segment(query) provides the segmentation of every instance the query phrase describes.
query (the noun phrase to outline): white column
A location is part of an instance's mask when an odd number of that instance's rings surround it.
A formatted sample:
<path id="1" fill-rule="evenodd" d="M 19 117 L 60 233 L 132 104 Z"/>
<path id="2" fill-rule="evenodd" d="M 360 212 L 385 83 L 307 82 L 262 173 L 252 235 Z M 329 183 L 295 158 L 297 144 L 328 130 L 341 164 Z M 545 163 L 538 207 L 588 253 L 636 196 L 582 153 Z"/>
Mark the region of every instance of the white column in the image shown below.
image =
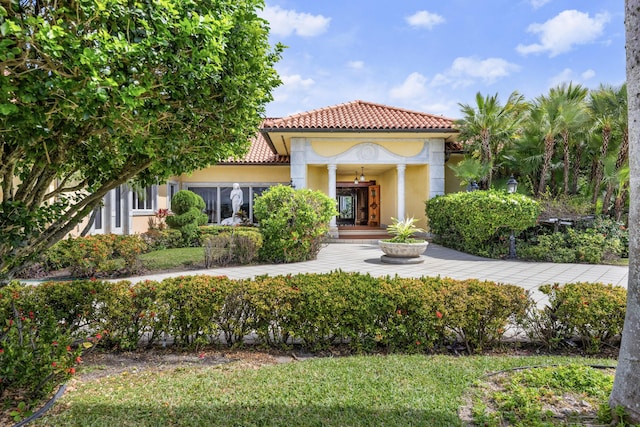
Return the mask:
<path id="1" fill-rule="evenodd" d="M 399 164 L 396 166 L 397 170 L 397 220 L 404 220 L 405 214 L 405 175 L 406 165 L 402 164 Z"/>
<path id="2" fill-rule="evenodd" d="M 337 202 L 336 195 L 336 171 L 337 167 L 335 163 L 327 165 L 328 173 L 328 186 L 327 193 L 330 198 Z M 336 220 L 336 216 L 333 216 L 330 221 L 329 228 L 329 236 L 332 238 L 338 238 L 338 234 L 339 236 Z"/>
<path id="3" fill-rule="evenodd" d="M 439 195 L 443 195 L 445 192 L 445 143 L 443 139 L 435 139 L 428 142 L 429 146 L 429 186 L 430 190 L 429 195 L 429 199 Z"/>
<path id="4" fill-rule="evenodd" d="M 290 178 L 297 189 L 307 188 L 307 161 L 306 157 L 309 144 L 306 138 L 291 138 L 290 171 Z"/>

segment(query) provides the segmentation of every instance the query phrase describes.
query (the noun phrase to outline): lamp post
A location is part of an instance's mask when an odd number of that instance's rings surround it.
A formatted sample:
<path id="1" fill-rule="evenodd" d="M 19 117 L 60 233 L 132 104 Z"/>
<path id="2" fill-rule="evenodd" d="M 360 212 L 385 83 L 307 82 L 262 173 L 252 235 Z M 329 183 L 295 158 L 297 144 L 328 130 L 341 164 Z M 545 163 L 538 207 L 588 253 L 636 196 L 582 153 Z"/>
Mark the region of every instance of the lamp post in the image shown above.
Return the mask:
<path id="1" fill-rule="evenodd" d="M 515 259 L 516 257 L 515 238 L 514 231 L 512 228 L 509 239 L 510 241 L 509 248 L 509 252 L 508 259 Z M 518 183 L 515 179 L 513 175 L 511 175 L 506 184 L 508 194 L 513 194 L 517 192 Z"/>

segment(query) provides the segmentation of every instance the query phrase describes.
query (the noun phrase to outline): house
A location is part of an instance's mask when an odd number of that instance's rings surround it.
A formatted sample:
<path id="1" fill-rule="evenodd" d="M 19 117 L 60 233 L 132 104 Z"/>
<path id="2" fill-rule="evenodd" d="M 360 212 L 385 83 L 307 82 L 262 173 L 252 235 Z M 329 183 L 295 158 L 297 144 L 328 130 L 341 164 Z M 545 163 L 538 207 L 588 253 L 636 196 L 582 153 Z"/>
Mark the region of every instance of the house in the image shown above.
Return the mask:
<path id="1" fill-rule="evenodd" d="M 128 234 L 144 232 L 148 227 L 148 221 L 159 208 L 168 208 L 173 194 L 182 189 L 190 190 L 204 197 L 209 223 L 216 224 L 231 216 L 231 202 L 229 198 L 233 183 L 239 183 L 243 193 L 243 210 L 253 221 L 253 199 L 270 187 L 279 184 L 322 191 L 337 201 L 339 213 L 330 224 L 330 234 L 336 238 L 340 231 L 353 227 L 381 228 L 390 223 L 392 218 L 417 217 L 424 228 L 424 202 L 434 196 L 458 190 L 458 182 L 445 164 L 450 154 L 460 150 L 456 140 L 458 133 L 452 119 L 363 101 L 355 101 L 284 117 L 265 119 L 253 140 L 248 154 L 243 159 L 232 159 L 197 171 L 191 174 L 174 177 L 166 183 L 144 189 L 145 196 L 122 185 L 107 196 L 94 222 L 93 232 Z"/>

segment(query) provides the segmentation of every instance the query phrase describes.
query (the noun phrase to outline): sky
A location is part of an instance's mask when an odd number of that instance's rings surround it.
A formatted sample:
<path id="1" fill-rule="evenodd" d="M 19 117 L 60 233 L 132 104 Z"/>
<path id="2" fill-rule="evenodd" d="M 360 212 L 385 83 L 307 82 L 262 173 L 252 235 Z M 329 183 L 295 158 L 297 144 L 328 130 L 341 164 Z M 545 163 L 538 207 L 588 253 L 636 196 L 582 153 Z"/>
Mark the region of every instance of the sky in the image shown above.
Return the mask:
<path id="1" fill-rule="evenodd" d="M 280 42 L 287 47 L 276 67 L 283 84 L 273 92 L 274 100 L 266 106 L 266 117 L 280 117 L 357 100 L 382 104 L 456 119 L 461 117 L 460 104 L 475 105 L 475 94 L 497 95 L 502 103 L 516 90 L 530 100 L 548 93 L 550 88 L 570 82 L 595 90 L 602 84 L 617 86 L 625 82 L 625 61 L 624 0 L 394 0 L 268 0 L 260 15 L 270 23 L 270 43 Z"/>

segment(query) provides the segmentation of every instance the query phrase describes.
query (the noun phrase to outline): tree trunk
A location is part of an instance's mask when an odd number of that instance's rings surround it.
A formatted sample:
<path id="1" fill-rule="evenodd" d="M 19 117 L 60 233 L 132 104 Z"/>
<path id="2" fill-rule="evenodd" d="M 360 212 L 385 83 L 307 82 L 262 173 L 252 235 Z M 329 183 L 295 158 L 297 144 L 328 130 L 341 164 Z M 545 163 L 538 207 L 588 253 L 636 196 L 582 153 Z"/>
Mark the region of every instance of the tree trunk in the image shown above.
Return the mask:
<path id="1" fill-rule="evenodd" d="M 628 157 L 628 136 L 626 131 L 619 147 L 618 155 L 615 166 L 615 170 L 619 171 L 627 161 Z M 614 182 L 609 182 L 603 201 L 603 213 L 612 216 L 612 210 L 610 207 L 610 202 L 614 192 L 615 188 Z M 622 212 L 618 210 L 625 204 L 623 202 L 621 205 L 619 199 L 621 199 L 620 195 L 616 198 L 615 211 L 615 217 L 619 220 Z M 621 187 L 626 187 L 620 189 L 619 193 L 626 192 L 627 183 L 621 182 L 617 184 Z"/>
<path id="2" fill-rule="evenodd" d="M 627 199 L 628 193 L 627 182 L 622 187 L 619 194 L 616 198 L 614 204 L 614 210 L 613 214 L 616 221 L 621 221 L 623 212 L 624 212 L 624 207 Z"/>
<path id="3" fill-rule="evenodd" d="M 582 143 L 578 143 L 576 147 L 576 151 L 575 156 L 573 167 L 573 173 L 571 189 L 571 193 L 575 195 L 578 193 L 578 183 L 580 175 L 580 169 L 582 161 L 583 147 Z"/>
<path id="4" fill-rule="evenodd" d="M 629 275 L 626 314 L 622 336 L 622 340 L 613 388 L 609 401 L 611 408 L 623 407 L 631 423 L 640 423 L 640 253 L 640 86 L 640 0 L 625 0 L 626 51 L 629 133 L 630 191 L 629 226 Z"/>
<path id="5" fill-rule="evenodd" d="M 544 142 L 545 149 L 544 150 L 543 166 L 540 175 L 540 179 L 538 188 L 537 195 L 544 194 L 545 192 L 547 174 L 548 174 L 551 167 L 551 161 L 553 156 L 554 150 L 555 141 L 553 135 L 549 136 L 546 136 Z"/>
<path id="6" fill-rule="evenodd" d="M 485 189 L 490 189 L 492 182 L 492 178 L 493 162 L 491 149 L 490 136 L 489 132 L 485 129 L 481 133 L 482 144 L 482 157 L 485 164 L 489 165 L 489 169 L 487 174 L 486 179 Z"/>
<path id="7" fill-rule="evenodd" d="M 565 197 L 569 192 L 569 178 L 570 170 L 569 147 L 569 134 L 566 130 L 563 133 L 563 152 L 564 184 L 563 190 Z"/>
<path id="8" fill-rule="evenodd" d="M 602 132 L 603 141 L 601 149 L 600 157 L 597 162 L 594 177 L 594 190 L 592 199 L 592 203 L 595 207 L 598 199 L 600 195 L 600 190 L 603 173 L 604 161 L 608 148 L 611 132 L 610 128 L 604 128 Z"/>

